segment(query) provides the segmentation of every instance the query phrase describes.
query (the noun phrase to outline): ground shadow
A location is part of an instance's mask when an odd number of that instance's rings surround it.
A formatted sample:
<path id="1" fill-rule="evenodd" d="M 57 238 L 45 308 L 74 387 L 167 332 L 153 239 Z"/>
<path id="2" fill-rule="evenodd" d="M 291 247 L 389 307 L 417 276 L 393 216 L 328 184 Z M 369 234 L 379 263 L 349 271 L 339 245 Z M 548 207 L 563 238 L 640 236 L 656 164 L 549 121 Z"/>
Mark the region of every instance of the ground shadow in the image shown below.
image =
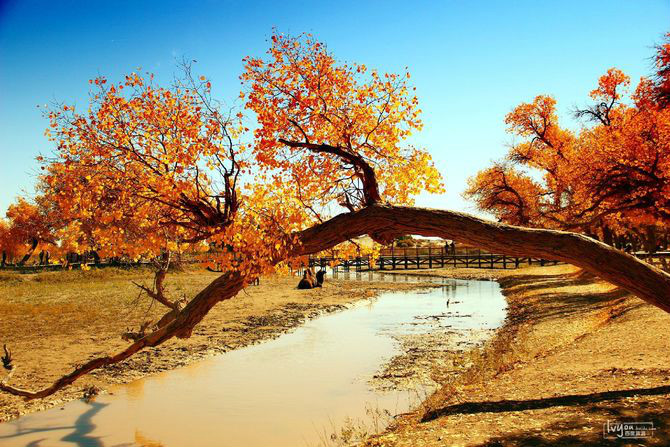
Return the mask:
<path id="1" fill-rule="evenodd" d="M 30 434 L 61 430 L 72 429 L 73 431 L 62 438 L 61 441 L 72 443 L 79 447 L 103 447 L 104 445 L 100 438 L 90 435 L 97 426 L 92 422 L 92 418 L 105 407 L 110 404 L 92 402 L 88 402 L 89 408 L 77 418 L 73 425 L 37 428 L 22 428 L 18 424 L 16 432 L 10 435 L 0 436 L 0 439 L 16 439 Z M 37 447 L 48 446 L 49 439 L 43 438 L 38 440 L 34 440 L 26 444 L 25 447 Z"/>
<path id="2" fill-rule="evenodd" d="M 516 275 L 499 280 L 503 285 L 517 293 L 532 291 L 531 298 L 521 302 L 517 311 L 508 315 L 510 322 L 515 323 L 521 323 L 530 319 L 536 322 L 563 318 L 572 315 L 587 312 L 593 312 L 610 308 L 619 299 L 623 304 L 617 311 L 617 318 L 642 305 L 642 300 L 623 300 L 630 296 L 629 292 L 621 288 L 614 288 L 602 291 L 584 291 L 576 292 L 567 288 L 583 285 L 593 284 L 593 278 L 589 275 L 579 273 L 566 276 L 558 274 L 554 275 Z"/>
<path id="3" fill-rule="evenodd" d="M 458 414 L 493 413 L 544 409 L 556 406 L 570 406 L 583 405 L 611 400 L 616 400 L 629 397 L 670 394 L 670 385 L 655 387 L 610 391 L 586 394 L 575 394 L 546 398 L 523 400 L 510 400 L 475 402 L 469 402 L 447 406 L 442 408 L 428 411 L 422 418 L 423 423 L 440 417 Z"/>
<path id="4" fill-rule="evenodd" d="M 577 412 L 546 426 L 538 432 L 519 431 L 493 437 L 478 447 L 610 447 L 629 446 L 666 447 L 670 444 L 669 417 L 667 410 L 667 406 L 670 402 L 666 400 L 660 403 L 637 402 L 633 409 L 629 406 L 624 409 L 621 403 L 617 404 L 598 403 L 582 408 L 583 412 Z M 641 437 L 626 439 L 611 435 L 605 436 L 603 426 L 607 421 L 618 422 L 651 422 L 655 430 Z"/>

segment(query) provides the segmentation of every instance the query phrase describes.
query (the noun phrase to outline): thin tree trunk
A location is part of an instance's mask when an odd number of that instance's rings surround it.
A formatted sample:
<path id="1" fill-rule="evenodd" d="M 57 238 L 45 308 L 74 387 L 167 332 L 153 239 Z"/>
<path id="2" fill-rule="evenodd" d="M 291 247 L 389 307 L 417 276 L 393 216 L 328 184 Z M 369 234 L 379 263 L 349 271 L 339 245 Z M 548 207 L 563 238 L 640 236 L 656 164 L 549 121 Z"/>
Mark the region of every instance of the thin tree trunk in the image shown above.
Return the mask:
<path id="1" fill-rule="evenodd" d="M 644 238 L 643 240 L 646 253 L 652 254 L 656 252 L 658 243 L 657 238 L 656 230 L 654 226 L 649 225 L 645 227 Z"/>
<path id="2" fill-rule="evenodd" d="M 23 266 L 29 259 L 30 258 L 37 247 L 39 241 L 35 238 L 34 237 L 31 241 L 31 246 L 29 250 L 23 257 L 19 262 L 17 265 L 19 266 Z"/>
<path id="3" fill-rule="evenodd" d="M 602 229 L 603 235 L 602 241 L 606 244 L 612 246 L 614 246 L 614 237 L 613 233 L 610 228 L 606 225 L 602 225 Z"/>

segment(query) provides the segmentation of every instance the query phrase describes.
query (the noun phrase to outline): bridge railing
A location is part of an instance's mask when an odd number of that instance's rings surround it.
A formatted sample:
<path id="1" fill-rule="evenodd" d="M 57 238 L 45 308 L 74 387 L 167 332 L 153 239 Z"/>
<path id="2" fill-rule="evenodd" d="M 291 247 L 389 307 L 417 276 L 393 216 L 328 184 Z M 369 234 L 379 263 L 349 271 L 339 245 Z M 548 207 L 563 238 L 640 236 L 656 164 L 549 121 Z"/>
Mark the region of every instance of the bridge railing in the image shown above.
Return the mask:
<path id="1" fill-rule="evenodd" d="M 500 269 L 517 268 L 523 265 L 555 265 L 560 262 L 530 257 L 516 257 L 498 254 L 479 252 L 473 252 L 465 254 L 448 254 L 443 250 L 427 252 L 417 250 L 409 251 L 403 250 L 399 253 L 385 254 L 384 252 L 374 259 L 369 256 L 365 256 L 343 259 L 331 256 L 323 257 L 313 256 L 309 258 L 309 266 L 314 268 L 331 266 L 337 269 L 341 268 L 345 271 L 354 270 L 358 271 L 374 268 L 382 270 L 410 269 L 454 267 Z"/>

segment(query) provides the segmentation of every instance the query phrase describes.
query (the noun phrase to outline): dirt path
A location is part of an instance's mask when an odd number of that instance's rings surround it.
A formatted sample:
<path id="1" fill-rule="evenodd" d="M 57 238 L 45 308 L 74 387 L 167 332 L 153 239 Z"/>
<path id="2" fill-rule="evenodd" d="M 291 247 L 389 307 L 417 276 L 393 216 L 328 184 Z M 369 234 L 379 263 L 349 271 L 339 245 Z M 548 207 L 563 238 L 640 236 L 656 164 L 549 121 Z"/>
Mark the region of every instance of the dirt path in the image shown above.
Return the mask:
<path id="1" fill-rule="evenodd" d="M 79 363 L 92 357 L 122 349 L 127 343 L 119 337 L 127 328 L 136 329 L 142 321 L 159 318 L 165 311 L 155 305 L 150 308 L 147 296 L 138 298 L 138 290 L 132 281 L 151 285 L 151 276 L 149 271 L 104 269 L 85 272 L 58 272 L 27 275 L 0 273 L 0 343 L 7 343 L 11 348 L 17 369 L 11 380 L 12 384 L 33 389 L 46 385 Z M 48 408 L 82 396 L 85 389 L 93 385 L 103 390 L 111 384 L 126 383 L 144 376 L 179 367 L 205 357 L 273 338 L 322 313 L 340 310 L 357 300 L 371 298 L 384 290 L 399 290 L 417 288 L 412 284 L 361 283 L 329 280 L 322 289 L 296 290 L 296 277 L 276 276 L 262 280 L 260 286 L 251 286 L 231 300 L 216 306 L 187 340 L 172 340 L 157 348 L 145 350 L 127 361 L 95 372 L 48 399 L 25 402 L 21 399 L 0 393 L 0 421 L 5 421 L 26 413 Z M 168 275 L 167 290 L 171 297 L 192 296 L 218 276 L 204 270 Z"/>
<path id="2" fill-rule="evenodd" d="M 460 271 L 431 272 L 437 274 L 470 278 L 482 274 L 497 277 L 508 300 L 508 322 L 484 348 L 466 355 L 446 357 L 442 360 L 462 366 L 461 373 L 442 375 L 442 388 L 425 402 L 424 406 L 414 413 L 400 419 L 390 431 L 367 441 L 367 446 L 545 446 L 670 445 L 670 316 L 619 289 L 581 273 L 571 265 L 480 273 Z M 603 425 L 608 422 L 653 422 L 656 429 L 650 438 L 630 440 L 603 439 Z"/>

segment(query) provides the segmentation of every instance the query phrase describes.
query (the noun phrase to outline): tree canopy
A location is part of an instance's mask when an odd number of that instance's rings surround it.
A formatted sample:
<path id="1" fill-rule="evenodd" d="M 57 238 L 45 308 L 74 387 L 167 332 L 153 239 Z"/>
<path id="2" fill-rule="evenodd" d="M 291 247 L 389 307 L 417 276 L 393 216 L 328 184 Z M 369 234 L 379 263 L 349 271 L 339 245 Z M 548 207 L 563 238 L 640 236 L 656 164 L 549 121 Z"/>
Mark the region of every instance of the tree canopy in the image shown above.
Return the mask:
<path id="1" fill-rule="evenodd" d="M 55 145 L 54 153 L 40 160 L 44 171 L 34 203 L 20 203 L 0 227 L 0 238 L 21 233 L 11 239 L 24 245 L 36 239 L 64 250 L 93 250 L 107 256 L 154 259 L 158 268 L 153 288 L 139 285 L 149 296 L 168 307 L 167 315 L 150 328 L 142 327 L 124 350 L 87 361 L 44 388 L 31 392 L 0 381 L 0 390 L 30 399 L 49 396 L 94 369 L 125 360 L 146 347 L 157 346 L 174 337 L 187 337 L 214 305 L 233 297 L 259 275 L 365 234 L 384 244 L 409 234 L 463 241 L 495 252 L 568 261 L 627 289 L 666 312 L 670 312 L 670 275 L 595 239 L 575 233 L 498 224 L 460 213 L 412 207 L 418 192 L 440 192 L 444 187 L 427 151 L 408 145 L 407 138 L 421 127 L 420 110 L 407 74 L 380 74 L 362 65 L 340 63 L 310 34 L 294 37 L 274 34 L 266 57 L 245 59 L 242 96 L 247 112 L 227 109 L 211 97 L 211 80 L 192 74 L 190 65 L 170 86 L 156 86 L 151 75 L 132 74 L 114 84 L 101 77 L 91 81 L 91 102 L 84 112 L 64 104 L 49 110 L 49 136 Z M 576 134 L 558 127 L 553 98 L 540 97 L 515 109 L 506 119 L 511 130 L 526 139 L 511 150 L 512 167 L 502 164 L 479 175 L 469 191 L 482 207 L 515 224 L 561 228 L 615 218 L 665 218 L 665 204 L 655 211 L 645 207 L 648 201 L 664 194 L 668 124 L 658 91 L 666 84 L 646 81 L 635 91 L 633 105 L 622 104 L 620 93 L 628 79 L 614 69 L 604 76 L 592 95 L 597 104 L 581 113 L 600 122 Z M 221 269 L 223 274 L 184 304 L 164 297 L 163 283 L 172 252 L 198 252 L 203 262 Z M 580 185 L 601 180 L 608 186 L 594 195 Z M 544 174 L 541 182 L 525 174 L 518 166 L 536 169 Z M 629 199 L 622 193 L 624 182 L 641 187 Z M 595 164 L 589 171 L 581 167 L 588 153 Z M 13 361 L 8 353 L 2 361 L 11 374 Z M 611 166 L 620 166 L 625 175 L 612 174 Z"/>
<path id="2" fill-rule="evenodd" d="M 470 181 L 465 196 L 474 200 L 479 208 L 491 213 L 502 222 L 519 225 L 580 231 L 612 243 L 614 235 L 629 239 L 643 235 L 649 228 L 665 226 L 669 220 L 670 162 L 670 111 L 667 107 L 668 55 L 669 43 L 659 46 L 656 59 L 657 71 L 653 78 L 642 78 L 631 93 L 629 77 L 616 68 L 609 69 L 598 81 L 596 88 L 589 93 L 592 103 L 573 112 L 582 125 L 575 132 L 562 127 L 557 119 L 555 98 L 539 95 L 530 103 L 522 103 L 504 118 L 510 133 L 522 140 L 513 145 L 504 159 L 481 171 Z"/>

